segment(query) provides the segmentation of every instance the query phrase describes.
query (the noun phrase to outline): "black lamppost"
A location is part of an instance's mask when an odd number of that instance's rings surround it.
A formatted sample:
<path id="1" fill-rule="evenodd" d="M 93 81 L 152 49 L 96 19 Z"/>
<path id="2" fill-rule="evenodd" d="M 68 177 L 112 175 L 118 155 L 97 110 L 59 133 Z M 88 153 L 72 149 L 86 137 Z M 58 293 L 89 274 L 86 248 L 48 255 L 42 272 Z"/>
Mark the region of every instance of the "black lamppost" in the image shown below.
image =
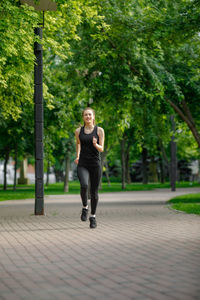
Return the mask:
<path id="1" fill-rule="evenodd" d="M 35 215 L 44 215 L 44 182 L 43 159 L 43 54 L 42 45 L 35 41 L 34 46 L 35 61 L 34 70 L 34 113 L 35 129 L 34 133 L 35 149 Z M 43 20 L 42 26 L 34 29 L 34 33 L 42 40 L 42 28 L 44 25 L 44 11 L 56 10 L 56 3 L 52 2 L 49 0 L 40 0 L 37 5 L 33 0 L 21 0 L 21 4 L 27 4 L 34 7 L 37 11 L 43 11 Z"/>

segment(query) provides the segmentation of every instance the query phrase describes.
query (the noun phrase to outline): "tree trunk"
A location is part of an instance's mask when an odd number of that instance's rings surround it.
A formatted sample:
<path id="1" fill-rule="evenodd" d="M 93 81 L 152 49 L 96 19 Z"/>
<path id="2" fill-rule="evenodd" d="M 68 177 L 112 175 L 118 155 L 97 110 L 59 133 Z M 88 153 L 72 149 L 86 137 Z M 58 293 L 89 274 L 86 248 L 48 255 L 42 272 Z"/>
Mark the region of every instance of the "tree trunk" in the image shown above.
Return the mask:
<path id="1" fill-rule="evenodd" d="M 65 171 L 64 186 L 64 192 L 68 192 L 69 190 L 69 177 L 70 163 L 70 159 L 68 155 L 67 155 L 65 159 Z"/>
<path id="2" fill-rule="evenodd" d="M 163 185 L 165 182 L 165 170 L 163 157 L 160 155 L 159 161 L 160 167 L 160 181 Z"/>
<path id="3" fill-rule="evenodd" d="M 25 184 L 25 185 L 29 184 L 29 180 L 27 176 L 27 169 L 28 165 L 27 158 L 23 158 L 22 162 L 21 160 L 20 169 L 20 177 L 18 179 L 18 184 Z"/>
<path id="4" fill-rule="evenodd" d="M 9 158 L 9 152 L 11 152 L 7 149 L 6 151 L 4 165 L 4 185 L 3 189 L 6 190 L 7 190 L 7 175 L 6 177 L 7 173 L 7 165 Z"/>
<path id="5" fill-rule="evenodd" d="M 108 150 L 104 150 L 104 152 L 101 152 L 101 165 L 102 175 L 103 173 L 103 168 L 106 158 L 106 156 L 108 152 Z M 100 181 L 99 187 L 100 191 L 102 188 L 102 177 Z"/>
<path id="6" fill-rule="evenodd" d="M 165 164 L 161 149 L 162 141 L 163 140 L 159 140 L 158 143 L 157 148 L 159 152 L 159 165 L 160 169 L 159 180 L 161 184 L 164 184 L 165 182 L 166 173 L 165 170 Z"/>
<path id="7" fill-rule="evenodd" d="M 50 185 L 49 184 L 49 180 L 50 168 L 50 162 L 48 158 L 47 168 L 46 181 L 46 186 Z"/>
<path id="8" fill-rule="evenodd" d="M 171 162 L 170 177 L 171 187 L 171 191 L 175 191 L 176 190 L 176 186 L 177 168 L 177 157 L 176 159 L 177 151 L 175 139 L 174 132 L 175 134 L 175 127 L 174 116 L 171 116 L 171 118 L 173 134 L 172 136 L 170 146 L 171 144 Z"/>
<path id="9" fill-rule="evenodd" d="M 124 137 L 121 141 L 121 159 L 122 175 L 122 189 L 125 189 L 126 187 L 126 183 L 125 179 L 126 171 L 125 156 L 125 141 Z"/>
<path id="10" fill-rule="evenodd" d="M 199 172 L 198 170 L 197 182 L 200 183 L 200 160 L 198 160 Z"/>
<path id="11" fill-rule="evenodd" d="M 105 159 L 105 166 L 106 170 L 105 170 L 107 182 L 109 187 L 111 184 L 109 176 L 109 169 L 107 159 Z"/>
<path id="12" fill-rule="evenodd" d="M 13 190 L 16 191 L 17 179 L 17 169 L 18 155 L 18 148 L 16 143 L 15 148 L 15 160 L 14 173 L 14 177 Z"/>
<path id="13" fill-rule="evenodd" d="M 152 155 L 151 160 L 149 166 L 149 181 L 152 182 L 158 182 L 157 166 L 157 164 L 153 156 Z"/>
<path id="14" fill-rule="evenodd" d="M 59 169 L 54 168 L 55 177 L 56 179 L 56 183 L 59 182 L 63 182 L 64 180 L 64 175 L 62 170 L 57 170 Z"/>
<path id="15" fill-rule="evenodd" d="M 144 146 L 142 149 L 142 172 L 143 184 L 147 184 L 148 183 L 148 179 L 147 164 L 147 155 L 148 153 L 146 148 Z"/>
<path id="16" fill-rule="evenodd" d="M 129 169 L 129 162 L 130 156 L 129 149 L 130 151 L 130 146 L 129 144 L 126 150 L 125 159 L 125 179 L 127 184 L 130 184 L 131 183 L 131 179 Z"/>
<path id="17" fill-rule="evenodd" d="M 161 148 L 162 158 L 163 164 L 165 177 L 166 175 L 170 176 L 170 164 L 168 159 L 167 156 L 165 149 L 163 145 L 162 140 L 159 141 L 160 150 Z M 165 169 L 165 165 L 167 168 L 168 174 L 166 174 Z"/>

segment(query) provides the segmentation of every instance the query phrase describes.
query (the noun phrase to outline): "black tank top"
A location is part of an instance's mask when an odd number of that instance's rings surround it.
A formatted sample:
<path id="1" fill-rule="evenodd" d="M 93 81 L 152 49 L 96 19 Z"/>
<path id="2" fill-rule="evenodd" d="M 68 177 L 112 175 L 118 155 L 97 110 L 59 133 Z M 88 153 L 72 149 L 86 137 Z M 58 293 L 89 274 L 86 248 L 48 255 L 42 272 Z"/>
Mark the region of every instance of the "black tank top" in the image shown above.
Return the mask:
<path id="1" fill-rule="evenodd" d="M 81 147 L 80 155 L 79 160 L 79 166 L 99 166 L 100 164 L 100 154 L 98 150 L 94 147 L 93 142 L 93 138 L 94 136 L 97 140 L 97 143 L 99 143 L 99 137 L 97 133 L 97 126 L 95 126 L 93 130 L 90 134 L 86 134 L 84 131 L 84 127 L 81 127 L 80 133 L 79 136 Z"/>

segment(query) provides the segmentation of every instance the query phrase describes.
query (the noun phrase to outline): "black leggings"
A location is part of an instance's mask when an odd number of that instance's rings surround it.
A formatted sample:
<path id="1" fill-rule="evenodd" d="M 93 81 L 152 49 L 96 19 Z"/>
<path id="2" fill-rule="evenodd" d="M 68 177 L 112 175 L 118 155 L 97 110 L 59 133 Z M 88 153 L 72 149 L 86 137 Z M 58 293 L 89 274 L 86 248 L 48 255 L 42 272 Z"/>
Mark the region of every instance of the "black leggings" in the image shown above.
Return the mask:
<path id="1" fill-rule="evenodd" d="M 82 201 L 83 206 L 87 206 L 88 198 L 88 182 L 90 177 L 90 184 L 91 202 L 91 214 L 94 215 L 96 211 L 96 209 L 98 202 L 98 190 L 101 177 L 101 168 L 100 166 L 90 167 L 86 167 L 80 166 L 78 165 L 77 169 L 77 173 L 80 183 L 81 188 L 80 189 L 80 193 Z"/>

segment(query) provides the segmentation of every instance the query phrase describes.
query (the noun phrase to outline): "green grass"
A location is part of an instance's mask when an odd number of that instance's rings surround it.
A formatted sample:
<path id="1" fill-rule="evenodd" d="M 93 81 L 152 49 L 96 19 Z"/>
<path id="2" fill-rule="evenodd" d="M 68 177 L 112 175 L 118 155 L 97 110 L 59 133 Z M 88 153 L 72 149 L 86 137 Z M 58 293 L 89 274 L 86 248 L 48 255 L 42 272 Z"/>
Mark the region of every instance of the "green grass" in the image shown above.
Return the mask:
<path id="1" fill-rule="evenodd" d="M 195 214 L 200 215 L 200 193 L 196 193 L 198 194 L 190 194 L 179 196 L 174 198 L 167 202 L 172 205 L 170 206 L 174 209 L 178 210 L 183 211 L 190 214 Z"/>
<path id="2" fill-rule="evenodd" d="M 117 182 L 112 182 L 110 186 L 106 183 L 102 183 L 102 190 L 100 190 L 100 193 L 109 192 L 132 191 L 142 191 L 151 190 L 159 188 L 171 188 L 169 183 L 162 184 L 158 183 L 150 183 L 145 185 L 140 183 L 133 183 L 126 185 L 126 189 L 122 191 L 121 183 Z M 35 190 L 34 185 L 18 185 L 16 191 L 13 191 L 12 186 L 8 186 L 7 191 L 3 191 L 3 187 L 4 186 L 0 185 L 0 201 L 9 200 L 27 199 L 35 197 Z M 78 181 L 74 181 L 69 183 L 69 192 L 64 194 L 63 189 L 63 183 L 50 184 L 48 187 L 44 186 L 44 191 L 45 195 L 71 194 L 79 194 L 80 190 L 80 186 Z M 183 182 L 177 183 L 177 187 L 200 187 L 200 184 L 196 183 Z"/>
<path id="3" fill-rule="evenodd" d="M 0 201 L 9 200 L 14 200 L 25 199 L 34 198 L 35 193 L 34 190 L 34 186 L 30 187 L 17 187 L 17 190 L 15 191 L 12 190 L 9 186 L 7 191 L 0 190 Z"/>

